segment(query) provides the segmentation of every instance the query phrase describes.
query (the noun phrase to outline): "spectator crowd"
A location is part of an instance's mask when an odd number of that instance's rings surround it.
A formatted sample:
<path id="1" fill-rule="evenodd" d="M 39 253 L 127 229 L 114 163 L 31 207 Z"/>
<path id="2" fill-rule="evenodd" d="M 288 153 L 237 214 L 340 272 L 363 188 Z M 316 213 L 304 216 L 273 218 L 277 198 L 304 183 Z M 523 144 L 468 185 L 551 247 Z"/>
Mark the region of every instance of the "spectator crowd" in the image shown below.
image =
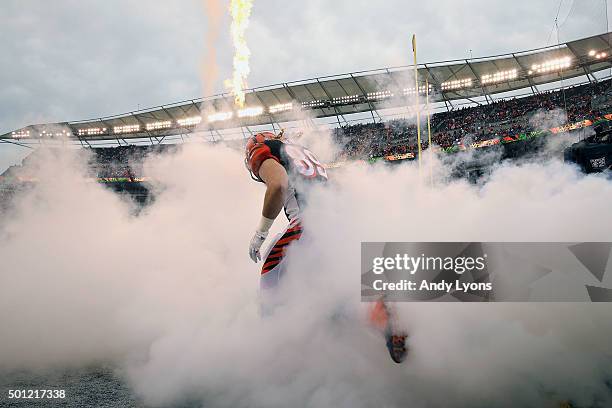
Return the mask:
<path id="1" fill-rule="evenodd" d="M 529 132 L 549 125 L 558 126 L 600 116 L 608 111 L 612 103 L 612 83 L 608 80 L 596 83 L 577 86 L 561 90 L 537 93 L 527 97 L 499 100 L 488 104 L 465 107 L 433 114 L 431 120 L 432 142 L 444 148 L 463 143 L 477 142 L 503 136 Z M 395 119 L 385 122 L 351 124 L 334 129 L 334 139 L 342 145 L 344 158 L 369 158 L 417 151 L 417 128 L 414 120 Z M 422 149 L 427 149 L 427 129 L 424 125 L 421 130 Z"/>
<path id="2" fill-rule="evenodd" d="M 173 145 L 163 145 L 129 145 L 110 148 L 95 148 L 91 149 L 93 154 L 90 159 L 89 166 L 93 171 L 97 178 L 117 178 L 128 179 L 133 182 L 138 178 L 143 177 L 143 164 L 147 155 L 154 153 L 160 153 L 176 147 Z"/>

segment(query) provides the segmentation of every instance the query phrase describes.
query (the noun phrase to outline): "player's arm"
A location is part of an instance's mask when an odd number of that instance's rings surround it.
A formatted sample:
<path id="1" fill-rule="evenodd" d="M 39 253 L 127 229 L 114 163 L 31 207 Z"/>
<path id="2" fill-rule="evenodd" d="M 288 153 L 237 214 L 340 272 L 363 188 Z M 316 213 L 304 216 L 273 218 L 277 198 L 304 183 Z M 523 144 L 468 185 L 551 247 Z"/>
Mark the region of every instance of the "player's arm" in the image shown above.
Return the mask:
<path id="1" fill-rule="evenodd" d="M 262 211 L 262 217 L 258 227 L 251 241 L 249 249 L 249 254 L 252 260 L 256 263 L 260 258 L 260 249 L 268 234 L 269 230 L 284 204 L 284 200 L 288 185 L 288 176 L 285 169 L 277 160 L 271 159 L 266 159 L 261 165 L 257 174 L 266 185 L 266 191 Z"/>
<path id="2" fill-rule="evenodd" d="M 288 176 L 283 166 L 275 160 L 269 159 L 263 162 L 259 170 L 259 175 L 266 185 L 266 190 L 262 212 L 262 216 L 268 219 L 274 220 L 278 215 L 284 204 L 284 200 L 288 185 Z"/>

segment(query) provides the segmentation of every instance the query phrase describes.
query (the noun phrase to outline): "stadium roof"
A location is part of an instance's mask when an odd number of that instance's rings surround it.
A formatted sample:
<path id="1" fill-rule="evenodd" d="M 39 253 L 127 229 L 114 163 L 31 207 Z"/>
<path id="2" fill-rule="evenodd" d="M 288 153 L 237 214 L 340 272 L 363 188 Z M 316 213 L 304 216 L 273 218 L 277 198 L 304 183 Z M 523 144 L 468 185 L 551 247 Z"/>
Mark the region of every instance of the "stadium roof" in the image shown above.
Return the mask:
<path id="1" fill-rule="evenodd" d="M 97 140 L 154 137 L 158 140 L 166 136 L 193 132 L 262 125 L 299 120 L 309 117 L 321 118 L 404 106 L 414 104 L 415 90 L 414 66 L 402 66 L 316 78 L 249 89 L 246 94 L 246 103 L 243 109 L 235 108 L 232 95 L 227 93 L 111 116 L 71 122 L 31 125 L 0 136 L 0 139 L 31 139 L 62 136 L 83 140 Z M 445 61 L 417 65 L 419 94 L 424 94 L 427 80 L 431 99 L 451 105 L 453 100 L 468 99 L 527 88 L 536 91 L 538 85 L 581 76 L 596 80 L 592 73 L 612 67 L 612 32 L 539 49 L 471 59 Z"/>

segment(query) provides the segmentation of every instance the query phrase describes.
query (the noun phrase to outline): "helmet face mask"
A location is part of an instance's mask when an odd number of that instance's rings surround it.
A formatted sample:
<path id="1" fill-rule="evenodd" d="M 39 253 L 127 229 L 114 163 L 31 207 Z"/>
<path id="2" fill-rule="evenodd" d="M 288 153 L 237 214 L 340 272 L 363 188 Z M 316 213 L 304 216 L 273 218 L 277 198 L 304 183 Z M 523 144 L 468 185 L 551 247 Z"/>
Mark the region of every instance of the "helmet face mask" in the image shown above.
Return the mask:
<path id="1" fill-rule="evenodd" d="M 263 182 L 264 181 L 255 176 L 248 163 L 248 157 L 245 157 L 244 162 L 246 168 L 249 173 L 250 177 L 255 181 L 259 182 Z"/>

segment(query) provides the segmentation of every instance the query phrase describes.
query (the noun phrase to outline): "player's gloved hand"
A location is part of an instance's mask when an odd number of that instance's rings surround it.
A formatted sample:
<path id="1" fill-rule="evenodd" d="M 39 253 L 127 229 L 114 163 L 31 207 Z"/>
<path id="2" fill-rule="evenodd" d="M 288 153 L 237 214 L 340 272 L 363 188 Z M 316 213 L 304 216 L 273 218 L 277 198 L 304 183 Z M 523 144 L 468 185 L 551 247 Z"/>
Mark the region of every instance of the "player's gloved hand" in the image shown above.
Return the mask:
<path id="1" fill-rule="evenodd" d="M 268 231 L 256 231 L 250 242 L 249 251 L 250 258 L 255 262 L 258 262 L 261 258 L 260 249 L 268 234 Z"/>

